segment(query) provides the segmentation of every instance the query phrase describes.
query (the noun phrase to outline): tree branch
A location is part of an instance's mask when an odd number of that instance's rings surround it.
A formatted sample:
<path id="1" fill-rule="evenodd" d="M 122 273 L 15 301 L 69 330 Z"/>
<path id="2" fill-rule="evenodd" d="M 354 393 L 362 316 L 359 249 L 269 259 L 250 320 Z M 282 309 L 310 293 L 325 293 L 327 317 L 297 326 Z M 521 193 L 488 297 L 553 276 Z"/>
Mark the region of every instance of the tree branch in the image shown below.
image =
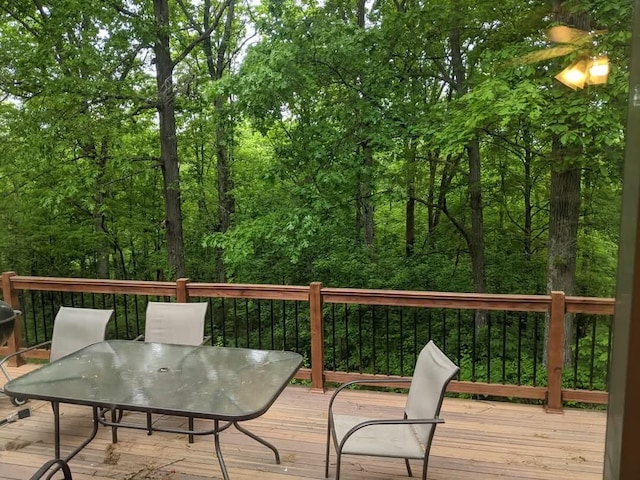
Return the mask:
<path id="1" fill-rule="evenodd" d="M 177 64 L 178 64 L 198 45 L 208 37 L 210 36 L 212 32 L 216 29 L 225 10 L 229 5 L 231 0 L 226 0 L 217 13 L 216 13 L 214 21 L 211 26 L 207 29 L 200 35 L 191 42 L 176 58 L 173 62 L 171 69 L 173 70 Z"/>

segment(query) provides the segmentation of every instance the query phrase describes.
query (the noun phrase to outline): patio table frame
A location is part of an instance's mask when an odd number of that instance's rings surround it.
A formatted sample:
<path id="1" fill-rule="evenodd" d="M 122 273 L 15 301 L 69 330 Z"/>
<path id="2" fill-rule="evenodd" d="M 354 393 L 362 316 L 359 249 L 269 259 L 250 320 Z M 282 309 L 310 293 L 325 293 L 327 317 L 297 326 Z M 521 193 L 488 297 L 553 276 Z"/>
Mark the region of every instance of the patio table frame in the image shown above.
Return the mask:
<path id="1" fill-rule="evenodd" d="M 60 442 L 60 403 L 91 406 L 93 416 L 93 427 L 89 437 L 63 459 L 68 462 L 94 439 L 101 424 L 112 428 L 112 442 L 117 442 L 117 428 L 130 428 L 150 431 L 148 425 L 121 422 L 116 410 L 136 411 L 189 418 L 189 429 L 154 426 L 150 430 L 191 435 L 213 435 L 216 454 L 224 480 L 229 480 L 220 445 L 220 433 L 232 426 L 273 451 L 278 465 L 281 457 L 275 446 L 238 424 L 240 422 L 260 417 L 269 409 L 299 369 L 303 358 L 295 352 L 224 347 L 176 345 L 116 340 L 111 340 L 91 345 L 13 380 L 5 385 L 5 392 L 17 398 L 27 398 L 50 401 L 54 415 L 54 447 L 56 459 L 61 459 Z M 193 418 L 213 420 L 214 429 L 193 430 Z M 167 391 L 173 391 L 176 395 L 166 395 Z"/>

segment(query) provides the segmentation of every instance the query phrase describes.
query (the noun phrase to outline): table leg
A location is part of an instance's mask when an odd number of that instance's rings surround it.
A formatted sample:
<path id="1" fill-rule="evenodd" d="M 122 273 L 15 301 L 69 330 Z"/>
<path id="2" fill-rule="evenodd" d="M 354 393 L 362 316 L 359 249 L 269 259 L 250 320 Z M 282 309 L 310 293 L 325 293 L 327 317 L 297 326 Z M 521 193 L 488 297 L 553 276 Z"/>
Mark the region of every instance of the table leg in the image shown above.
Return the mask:
<path id="1" fill-rule="evenodd" d="M 116 444 L 118 440 L 117 437 L 117 426 L 113 425 L 111 426 L 112 434 L 112 443 Z M 110 410 L 111 416 L 111 420 L 112 424 L 117 422 L 116 417 L 117 413 L 115 408 Z"/>
<path id="2" fill-rule="evenodd" d="M 54 453 L 55 459 L 61 459 L 60 432 L 60 407 L 59 402 L 51 402 L 54 415 Z M 63 459 L 68 462 L 87 445 L 94 439 L 97 434 L 99 424 L 98 417 L 99 415 L 97 407 L 92 407 L 93 413 L 93 428 L 90 435 L 82 444 L 72 451 L 69 455 Z"/>
<path id="3" fill-rule="evenodd" d="M 276 463 L 280 465 L 280 458 L 279 453 L 276 447 L 270 443 L 253 433 L 242 427 L 236 422 L 234 422 L 234 426 L 241 432 L 267 447 L 272 450 L 275 455 Z"/>
<path id="4" fill-rule="evenodd" d="M 55 459 L 61 459 L 60 452 L 60 429 L 59 406 L 59 402 L 51 402 L 52 407 L 54 415 L 54 451 Z"/>
<path id="5" fill-rule="evenodd" d="M 79 446 L 68 455 L 65 459 L 68 462 L 94 439 L 97 434 L 99 426 L 99 414 L 98 407 L 92 407 L 93 413 L 93 428 L 91 433 L 89 437 Z"/>
<path id="6" fill-rule="evenodd" d="M 219 426 L 219 420 L 214 420 L 214 440 L 216 453 L 224 480 L 230 480 L 224 461 L 221 450 L 220 445 L 219 435 L 220 431 Z"/>

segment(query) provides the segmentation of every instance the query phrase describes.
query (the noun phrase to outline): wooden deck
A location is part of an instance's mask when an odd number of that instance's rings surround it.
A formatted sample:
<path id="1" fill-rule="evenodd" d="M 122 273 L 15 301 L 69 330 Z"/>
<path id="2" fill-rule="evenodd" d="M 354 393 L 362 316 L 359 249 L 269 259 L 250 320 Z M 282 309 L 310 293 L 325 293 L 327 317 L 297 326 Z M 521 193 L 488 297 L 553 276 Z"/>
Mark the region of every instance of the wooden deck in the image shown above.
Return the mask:
<path id="1" fill-rule="evenodd" d="M 435 480 L 480 480 L 497 478 L 540 480 L 602 479 L 606 413 L 566 409 L 564 414 L 546 414 L 541 407 L 446 398 L 443 406 L 442 415 L 446 422 L 437 429 L 431 453 L 428 478 Z M 266 415 L 243 425 L 278 446 L 282 459 L 281 465 L 275 464 L 272 452 L 234 429 L 229 429 L 221 435 L 221 445 L 232 480 L 263 479 L 267 480 L 320 479 L 324 477 L 324 445 L 326 433 L 326 410 L 330 394 L 315 393 L 303 386 L 291 386 L 286 389 Z M 191 446 L 184 435 L 156 433 L 148 437 L 143 431 L 119 429 L 119 443 L 111 445 L 109 428 L 100 428 L 97 438 L 69 463 L 76 480 L 139 480 L 143 479 L 188 480 L 220 479 L 221 475 L 215 455 L 212 437 L 198 437 Z M 44 462 L 53 457 L 53 417 L 49 403 L 34 401 L 28 403 L 32 416 L 0 427 L 0 479 L 27 480 Z M 408 478 L 402 460 L 344 456 L 342 475 L 343 480 L 385 479 L 391 480 Z M 388 393 L 348 391 L 343 409 L 356 408 L 362 413 L 399 414 L 404 403 L 404 395 Z M 87 407 L 63 406 L 61 424 L 63 435 L 63 454 L 79 444 L 91 428 L 91 415 Z M 11 405 L 7 397 L 0 395 L 0 419 L 18 410 Z M 178 426 L 187 422 L 177 418 L 158 417 L 157 421 Z M 331 455 L 330 477 L 334 477 L 335 455 Z M 11 370 L 13 374 L 26 372 L 31 366 Z M 421 470 L 418 462 L 414 462 L 414 476 Z M 197 421 L 195 426 L 203 426 L 211 422 Z M 136 414 L 129 414 L 128 421 L 140 416 Z"/>

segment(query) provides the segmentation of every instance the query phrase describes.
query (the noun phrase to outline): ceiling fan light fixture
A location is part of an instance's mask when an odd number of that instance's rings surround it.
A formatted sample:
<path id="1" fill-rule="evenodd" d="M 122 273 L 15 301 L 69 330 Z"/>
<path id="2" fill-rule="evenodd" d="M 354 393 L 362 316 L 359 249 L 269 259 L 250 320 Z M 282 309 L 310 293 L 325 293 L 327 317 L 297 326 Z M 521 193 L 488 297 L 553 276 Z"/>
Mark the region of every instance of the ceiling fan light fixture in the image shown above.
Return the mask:
<path id="1" fill-rule="evenodd" d="M 577 59 L 561 72 L 555 76 L 556 79 L 573 90 L 582 89 L 587 81 L 588 75 L 588 63 L 587 59 Z"/>
<path id="2" fill-rule="evenodd" d="M 588 76 L 586 82 L 588 84 L 603 84 L 607 83 L 609 71 L 610 69 L 608 57 L 604 55 L 600 55 L 589 60 L 588 67 Z"/>

